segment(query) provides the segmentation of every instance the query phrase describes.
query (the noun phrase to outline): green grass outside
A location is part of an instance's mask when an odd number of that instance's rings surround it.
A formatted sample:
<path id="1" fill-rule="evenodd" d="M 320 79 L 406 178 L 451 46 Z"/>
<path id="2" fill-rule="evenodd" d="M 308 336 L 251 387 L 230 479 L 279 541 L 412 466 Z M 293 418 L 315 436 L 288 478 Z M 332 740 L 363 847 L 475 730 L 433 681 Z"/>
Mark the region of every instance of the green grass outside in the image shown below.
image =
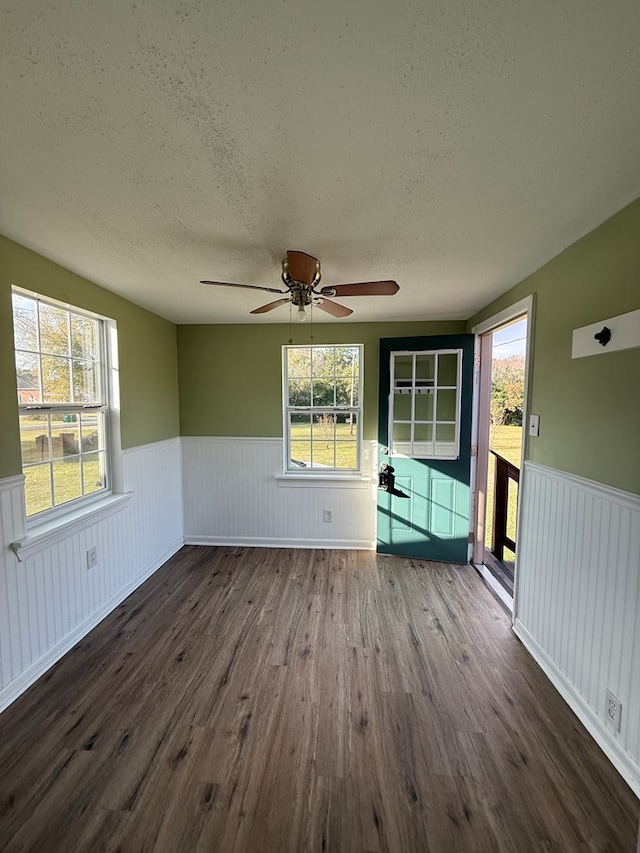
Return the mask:
<path id="1" fill-rule="evenodd" d="M 357 468 L 357 450 L 358 432 L 356 426 L 345 423 L 337 423 L 335 427 L 336 443 L 333 442 L 333 424 L 321 425 L 314 424 L 313 437 L 313 464 L 327 466 L 345 470 Z M 291 428 L 291 455 L 293 459 L 310 464 L 311 460 L 311 428 L 305 424 L 294 424 Z M 334 461 L 334 445 L 335 447 L 335 464 Z"/>
<path id="2" fill-rule="evenodd" d="M 49 464 L 45 464 L 25 468 L 25 498 L 28 517 L 52 507 L 50 477 L 50 468 Z M 56 506 L 82 496 L 81 484 L 80 460 L 76 457 L 53 461 Z M 90 494 L 100 489 L 100 467 L 97 453 L 83 457 L 84 475 L 84 494 Z"/>
<path id="3" fill-rule="evenodd" d="M 21 433 L 21 448 L 23 463 L 28 463 L 25 469 L 25 496 L 27 515 L 31 516 L 56 506 L 101 489 L 99 457 L 97 453 L 86 452 L 97 446 L 95 422 L 84 425 L 82 430 L 84 487 L 83 493 L 79 456 L 74 455 L 78 450 L 79 431 L 77 422 L 54 421 L 51 426 L 53 442 L 58 442 L 63 434 L 72 437 L 64 450 L 61 444 L 54 444 L 54 455 L 53 466 L 55 497 L 51 493 L 51 468 L 48 462 L 49 449 L 47 435 L 47 421 L 33 417 L 23 419 L 23 429 Z M 29 467 L 29 463 L 45 462 Z"/>
<path id="4" fill-rule="evenodd" d="M 522 426 L 503 426 L 492 427 L 490 438 L 490 448 L 519 468 L 521 459 Z M 489 454 L 489 459 L 487 489 L 487 508 L 485 545 L 490 549 L 493 524 L 493 504 L 494 494 L 495 460 L 494 454 Z M 510 480 L 507 522 L 507 535 L 516 541 L 517 497 L 517 485 Z M 515 555 L 510 550 L 505 548 L 504 557 L 505 561 L 514 561 Z"/>

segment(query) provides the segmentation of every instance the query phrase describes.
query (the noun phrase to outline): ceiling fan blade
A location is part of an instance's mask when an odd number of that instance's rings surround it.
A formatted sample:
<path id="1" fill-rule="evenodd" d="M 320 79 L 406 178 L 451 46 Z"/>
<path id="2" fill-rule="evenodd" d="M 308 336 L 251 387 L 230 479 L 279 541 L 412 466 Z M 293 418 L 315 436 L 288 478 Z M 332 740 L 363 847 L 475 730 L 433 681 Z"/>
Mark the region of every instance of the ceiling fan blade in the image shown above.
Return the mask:
<path id="1" fill-rule="evenodd" d="M 317 259 L 303 252 L 289 250 L 287 253 L 289 272 L 293 280 L 307 284 L 311 284 L 315 276 L 317 265 Z"/>
<path id="2" fill-rule="evenodd" d="M 399 288 L 398 284 L 392 280 L 385 281 L 377 281 L 335 285 L 322 287 L 320 293 L 324 295 L 341 297 L 360 296 L 393 295 L 398 292 Z"/>
<path id="3" fill-rule="evenodd" d="M 255 309 L 250 312 L 252 314 L 261 314 L 270 311 L 283 304 L 290 302 L 290 297 L 279 299 Z"/>
<path id="4" fill-rule="evenodd" d="M 275 293 L 284 293 L 287 291 L 268 287 L 234 283 L 213 281 L 204 280 L 199 282 L 202 284 L 218 286 L 233 287 L 252 289 Z"/>
<path id="5" fill-rule="evenodd" d="M 353 313 L 352 310 L 325 298 L 320 298 L 317 303 L 314 303 L 314 306 L 336 317 L 346 317 Z"/>

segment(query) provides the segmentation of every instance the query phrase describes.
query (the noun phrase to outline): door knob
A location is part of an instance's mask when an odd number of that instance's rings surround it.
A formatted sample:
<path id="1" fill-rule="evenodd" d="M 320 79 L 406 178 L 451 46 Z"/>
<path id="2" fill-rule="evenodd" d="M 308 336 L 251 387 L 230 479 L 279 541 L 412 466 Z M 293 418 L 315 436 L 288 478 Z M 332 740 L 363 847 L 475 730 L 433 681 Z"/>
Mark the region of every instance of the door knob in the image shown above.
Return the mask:
<path id="1" fill-rule="evenodd" d="M 379 478 L 378 489 L 402 498 L 408 498 L 409 496 L 395 487 L 395 469 L 391 466 L 385 463 L 381 463 L 379 470 Z"/>

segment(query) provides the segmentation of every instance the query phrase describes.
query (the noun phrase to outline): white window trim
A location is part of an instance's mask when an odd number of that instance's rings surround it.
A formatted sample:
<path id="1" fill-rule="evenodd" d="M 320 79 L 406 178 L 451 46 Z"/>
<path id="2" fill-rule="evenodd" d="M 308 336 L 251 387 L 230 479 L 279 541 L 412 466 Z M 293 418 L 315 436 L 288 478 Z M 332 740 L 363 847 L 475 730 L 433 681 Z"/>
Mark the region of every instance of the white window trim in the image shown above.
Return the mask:
<path id="1" fill-rule="evenodd" d="M 122 494 L 112 494 L 105 496 L 101 493 L 100 498 L 66 513 L 63 517 L 59 516 L 45 520 L 38 524 L 29 525 L 27 535 L 11 543 L 10 547 L 16 555 L 19 561 L 23 562 L 91 524 L 95 524 L 123 509 L 128 505 L 134 493 L 130 492 Z"/>
<path id="2" fill-rule="evenodd" d="M 425 455 L 409 454 L 393 451 L 393 402 L 394 398 L 393 375 L 391 377 L 388 405 L 388 433 L 387 438 L 390 458 L 399 458 L 422 459 L 434 462 L 443 461 L 454 461 L 460 458 L 460 430 L 461 400 L 463 348 L 448 348 L 444 349 L 416 351 L 411 350 L 390 352 L 390 357 L 398 356 L 426 354 L 454 354 L 458 355 L 457 370 L 456 400 L 455 429 L 455 435 L 454 439 L 455 453 L 447 455 Z"/>
<path id="3" fill-rule="evenodd" d="M 106 393 L 105 444 L 107 476 L 107 488 L 98 492 L 83 496 L 32 516 L 27 516 L 24 488 L 25 476 L 21 474 L 23 486 L 23 525 L 26 535 L 11 543 L 10 547 L 21 562 L 53 545 L 57 541 L 86 526 L 89 522 L 94 523 L 126 507 L 134 493 L 123 491 L 122 451 L 120 429 L 119 356 L 116 322 L 110 318 L 22 287 L 12 285 L 12 291 L 100 320 L 104 329 L 101 336 L 102 358 L 102 379 Z M 27 409 L 29 404 L 23 404 L 22 408 Z"/>
<path id="4" fill-rule="evenodd" d="M 294 472 L 286 472 L 282 474 L 276 474 L 274 477 L 277 483 L 278 487 L 307 487 L 310 485 L 325 485 L 334 488 L 365 488 L 371 484 L 372 478 L 362 474 L 348 472 L 350 473 L 341 476 L 339 473 L 328 473 L 319 471 L 317 475 L 305 474 Z"/>
<path id="5" fill-rule="evenodd" d="M 364 348 L 363 344 L 347 343 L 311 343 L 307 345 L 283 345 L 282 350 L 282 413 L 283 435 L 283 472 L 275 476 L 278 486 L 307 486 L 311 483 L 324 484 L 354 488 L 364 487 L 371 482 L 371 478 L 362 474 L 363 456 L 363 428 Z M 290 455 L 290 438 L 288 418 L 289 412 L 294 410 L 305 411 L 336 410 L 328 407 L 287 407 L 288 391 L 287 350 L 306 347 L 310 348 L 331 347 L 350 347 L 359 349 L 359 371 L 358 392 L 359 406 L 342 410 L 346 413 L 353 411 L 357 414 L 357 468 L 344 470 L 333 468 L 328 469 L 312 468 L 293 470 L 289 468 Z"/>

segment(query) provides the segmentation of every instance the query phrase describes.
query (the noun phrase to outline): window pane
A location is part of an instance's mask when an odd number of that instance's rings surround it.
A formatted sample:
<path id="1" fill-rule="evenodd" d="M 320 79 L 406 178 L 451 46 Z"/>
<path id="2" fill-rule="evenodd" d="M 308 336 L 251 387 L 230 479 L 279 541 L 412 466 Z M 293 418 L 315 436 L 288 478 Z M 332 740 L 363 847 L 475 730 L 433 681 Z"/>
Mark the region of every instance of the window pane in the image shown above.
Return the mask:
<path id="1" fill-rule="evenodd" d="M 28 516 L 51 508 L 53 504 L 52 500 L 51 489 L 50 468 L 49 464 L 43 464 L 24 468 L 25 480 L 25 491 L 26 511 Z"/>
<path id="2" fill-rule="evenodd" d="M 40 302 L 40 331 L 41 349 L 43 353 L 62 355 L 70 355 L 69 331 L 69 312 L 55 306 Z"/>
<path id="3" fill-rule="evenodd" d="M 26 405 L 40 402 L 39 377 L 39 363 L 38 356 L 32 353 L 16 352 L 16 380 L 18 396 L 18 403 L 22 405 Z"/>
<path id="4" fill-rule="evenodd" d="M 394 447 L 397 441 L 408 442 L 411 438 L 411 423 L 393 423 L 393 433 Z"/>
<path id="5" fill-rule="evenodd" d="M 37 317 L 36 300 L 14 293 L 12 299 L 15 349 L 35 351 L 37 348 Z"/>
<path id="6" fill-rule="evenodd" d="M 415 419 L 421 421 L 429 421 L 433 420 L 433 405 L 434 397 L 432 393 L 428 394 L 418 394 L 415 398 Z"/>
<path id="7" fill-rule="evenodd" d="M 71 354 L 75 358 L 89 362 L 97 360 L 98 356 L 97 333 L 97 323 L 93 318 L 71 313 Z"/>
<path id="8" fill-rule="evenodd" d="M 292 438 L 310 438 L 311 434 L 311 414 L 302 412 L 295 412 L 290 414 L 290 429 Z"/>
<path id="9" fill-rule="evenodd" d="M 457 386 L 457 373 L 458 355 L 454 353 L 439 354 L 438 361 L 438 386 Z"/>
<path id="10" fill-rule="evenodd" d="M 288 378 L 311 378 L 311 352 L 310 348 L 292 348 L 287 351 Z"/>
<path id="11" fill-rule="evenodd" d="M 103 468 L 103 453 L 92 453 L 82 457 L 84 494 L 90 494 L 100 490 L 105 487 Z"/>
<path id="12" fill-rule="evenodd" d="M 75 359 L 72 361 L 73 401 L 77 403 L 90 403 L 99 402 L 100 398 L 98 382 L 98 367 L 95 362 Z"/>
<path id="13" fill-rule="evenodd" d="M 52 463 L 54 486 L 54 505 L 59 505 L 82 496 L 80 462 L 79 457 L 71 457 L 70 459 L 55 461 Z"/>
<path id="14" fill-rule="evenodd" d="M 455 444 L 455 424 L 438 424 L 436 427 L 436 455 L 441 456 L 450 456 L 455 454 L 456 445 Z"/>
<path id="15" fill-rule="evenodd" d="M 70 363 L 68 359 L 54 356 L 43 356 L 41 361 L 42 367 L 43 402 L 56 403 L 67 403 L 71 401 L 70 373 Z"/>
<path id="16" fill-rule="evenodd" d="M 335 368 L 335 355 L 333 347 L 315 347 L 312 352 L 312 370 L 314 378 L 323 378 L 333 381 Z"/>
<path id="17" fill-rule="evenodd" d="M 437 395 L 437 421 L 454 421 L 456 413 L 456 401 L 457 393 L 455 389 L 449 390 L 438 390 Z"/>
<path id="18" fill-rule="evenodd" d="M 67 414 L 57 415 L 51 415 L 52 422 L 51 427 L 51 436 L 52 458 L 57 459 L 77 455 L 79 452 L 79 429 L 77 421 L 77 416 L 74 414 Z"/>
<path id="19" fill-rule="evenodd" d="M 348 407 L 357 405 L 357 390 L 352 382 L 350 378 L 337 380 L 335 384 L 336 390 L 336 396 L 335 405 L 338 407 Z"/>
<path id="20" fill-rule="evenodd" d="M 49 459 L 49 415 L 37 414 L 20 414 L 20 435 L 22 459 L 23 464 L 45 461 Z"/>
<path id="21" fill-rule="evenodd" d="M 418 354 L 416 357 L 416 385 L 434 385 L 435 371 L 435 354 Z"/>
<path id="22" fill-rule="evenodd" d="M 415 442 L 426 442 L 431 443 L 433 438 L 433 424 L 416 424 L 414 431 Z"/>
<path id="23" fill-rule="evenodd" d="M 311 384 L 310 380 L 299 379 L 289 381 L 288 386 L 288 393 L 289 395 L 288 406 L 311 406 Z"/>
<path id="24" fill-rule="evenodd" d="M 412 383 L 413 375 L 413 356 L 410 355 L 394 356 L 394 384 L 397 386 L 405 386 Z"/>
<path id="25" fill-rule="evenodd" d="M 313 384 L 312 406 L 317 407 L 331 407 L 335 406 L 335 388 L 333 380 L 323 379 L 314 379 Z"/>
<path id="26" fill-rule="evenodd" d="M 420 457 L 431 457 L 433 454 L 433 424 L 416 424 L 414 432 L 414 438 L 413 455 Z"/>
<path id="27" fill-rule="evenodd" d="M 411 406 L 412 396 L 410 393 L 404 394 L 395 393 L 393 399 L 393 416 L 394 420 L 411 420 Z"/>
<path id="28" fill-rule="evenodd" d="M 314 441 L 312 445 L 312 468 L 331 468 L 335 467 L 335 446 L 333 441 Z"/>
<path id="29" fill-rule="evenodd" d="M 292 439 L 290 446 L 290 451 L 292 467 L 307 467 L 311 465 L 311 441 L 293 441 Z"/>
<path id="30" fill-rule="evenodd" d="M 329 442 L 334 442 L 335 424 L 335 419 L 333 415 L 324 413 L 320 414 L 315 414 L 313 418 L 313 429 L 312 436 L 315 441 L 322 440 Z"/>
<path id="31" fill-rule="evenodd" d="M 349 440 L 357 435 L 358 414 L 354 412 L 352 413 L 340 413 L 336 414 L 336 440 Z"/>
<path id="32" fill-rule="evenodd" d="M 92 413 L 91 414 L 81 414 L 81 448 L 83 453 L 91 452 L 100 449 L 104 449 L 99 440 L 100 434 L 99 425 L 99 421 L 103 416 Z"/>
<path id="33" fill-rule="evenodd" d="M 347 442 L 343 441 L 336 442 L 336 467 L 339 469 L 357 469 L 358 462 L 357 457 L 357 441 L 351 441 Z"/>

